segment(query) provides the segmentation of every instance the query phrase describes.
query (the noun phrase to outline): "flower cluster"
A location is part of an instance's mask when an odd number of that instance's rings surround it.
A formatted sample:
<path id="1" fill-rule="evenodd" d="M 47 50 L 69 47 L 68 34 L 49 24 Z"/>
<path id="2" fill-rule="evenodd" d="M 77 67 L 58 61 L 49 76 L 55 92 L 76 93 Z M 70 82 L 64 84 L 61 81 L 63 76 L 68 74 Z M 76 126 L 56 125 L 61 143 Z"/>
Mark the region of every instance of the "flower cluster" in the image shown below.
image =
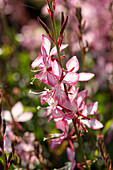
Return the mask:
<path id="1" fill-rule="evenodd" d="M 73 170 L 76 164 L 74 158 L 75 153 L 75 149 L 73 143 L 76 139 L 81 135 L 83 130 L 86 132 L 88 131 L 86 127 L 93 129 L 99 129 L 103 127 L 102 123 L 97 120 L 93 116 L 97 110 L 98 102 L 93 103 L 85 104 L 88 94 L 88 90 L 83 90 L 79 92 L 79 87 L 78 89 L 76 85 L 78 81 L 87 81 L 94 77 L 94 74 L 90 73 L 82 72 L 78 73 L 79 67 L 79 62 L 76 56 L 74 56 L 67 61 L 65 69 L 62 66 L 61 59 L 65 57 L 60 54 L 62 50 L 66 48 L 69 44 L 62 44 L 64 37 L 64 31 L 66 27 L 68 19 L 68 15 L 65 20 L 63 11 L 61 17 L 61 29 L 57 38 L 57 34 L 54 15 L 56 3 L 55 5 L 55 1 L 47 1 L 48 7 L 48 12 L 51 18 L 52 24 L 53 22 L 53 26 L 54 38 L 50 33 L 49 29 L 43 21 L 38 17 L 39 22 L 44 29 L 46 31 L 47 35 L 42 34 L 41 54 L 33 61 L 31 65 L 36 73 L 35 78 L 49 86 L 47 86 L 51 88 L 49 88 L 39 94 L 41 101 L 42 106 L 47 101 L 48 105 L 44 114 L 44 117 L 49 116 L 49 122 L 52 118 L 56 124 L 56 128 L 61 130 L 62 132 L 61 134 L 55 133 L 44 139 L 51 139 L 50 145 L 52 149 L 62 143 L 64 139 L 67 139 L 71 148 L 67 148 L 67 152 L 68 158 L 72 163 L 72 168 Z M 55 45 L 51 50 L 51 39 Z M 73 123 L 73 126 L 70 132 L 70 124 Z M 83 158 L 85 163 L 88 168 L 87 161 Z M 71 150 L 73 150 L 73 154 L 70 155 Z M 79 140 L 78 138 L 78 142 L 80 142 Z"/>
<path id="2" fill-rule="evenodd" d="M 47 108 L 44 114 L 44 117 L 49 116 L 49 122 L 52 118 L 56 123 L 56 128 L 61 130 L 63 134 L 54 134 L 49 137 L 52 138 L 51 143 L 51 148 L 53 148 L 58 145 L 62 143 L 64 139 L 68 139 L 70 145 L 73 150 L 75 151 L 72 141 L 72 140 L 76 137 L 72 136 L 75 132 L 74 127 L 72 130 L 70 134 L 69 133 L 69 125 L 72 121 L 73 118 L 75 124 L 79 127 L 79 132 L 80 134 L 82 128 L 85 132 L 87 132 L 86 125 L 88 128 L 97 129 L 102 128 L 103 126 L 97 119 L 89 117 L 90 116 L 94 115 L 97 110 L 98 104 L 98 102 L 87 104 L 85 104 L 85 98 L 86 100 L 88 94 L 88 90 L 83 90 L 79 93 L 79 88 L 76 87 L 77 82 L 80 81 L 87 81 L 94 77 L 94 75 L 95 74 L 82 72 L 80 73 L 76 72 L 79 70 L 79 62 L 76 56 L 74 56 L 69 60 L 67 61 L 66 65 L 66 69 L 62 68 L 58 61 L 57 55 L 57 51 L 56 47 L 53 47 L 50 52 L 51 44 L 49 37 L 43 34 L 42 39 L 41 54 L 33 61 L 31 65 L 35 70 L 37 72 L 35 76 L 38 80 L 48 85 L 52 88 L 44 90 L 40 95 L 41 101 L 42 106 L 46 101 L 48 104 Z M 67 44 L 62 44 L 60 48 L 60 52 L 68 46 Z"/>

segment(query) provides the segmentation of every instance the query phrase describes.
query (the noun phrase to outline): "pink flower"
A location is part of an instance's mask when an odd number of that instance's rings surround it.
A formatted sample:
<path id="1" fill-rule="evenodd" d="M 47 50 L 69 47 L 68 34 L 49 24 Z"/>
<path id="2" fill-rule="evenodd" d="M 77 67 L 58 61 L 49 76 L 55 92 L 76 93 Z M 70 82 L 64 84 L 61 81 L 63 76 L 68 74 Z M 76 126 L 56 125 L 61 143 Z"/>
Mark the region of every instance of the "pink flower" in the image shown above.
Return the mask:
<path id="1" fill-rule="evenodd" d="M 50 144 L 52 149 L 57 146 L 61 144 L 62 143 L 64 139 L 68 139 L 70 145 L 73 150 L 74 151 L 75 151 L 74 147 L 72 143 L 72 141 L 75 137 L 76 136 L 72 136 L 75 131 L 74 128 L 72 129 L 70 133 L 69 132 L 69 124 L 67 120 L 61 119 L 63 120 L 58 120 L 56 121 L 56 125 L 57 129 L 59 129 L 63 132 L 60 134 L 52 134 L 51 137 L 52 139 Z"/>
<path id="2" fill-rule="evenodd" d="M 66 100 L 66 96 L 64 86 L 64 84 L 66 84 L 70 86 L 76 85 L 75 84 L 79 81 L 86 81 L 91 79 L 94 75 L 95 74 L 89 73 L 76 73 L 77 70 L 78 72 L 79 67 L 79 63 L 77 58 L 76 57 L 77 56 L 72 57 L 66 64 L 66 66 L 67 70 L 65 71 L 64 72 L 60 65 L 56 60 L 53 61 L 51 65 L 53 74 L 53 80 L 52 78 L 50 82 L 49 80 L 49 84 L 53 87 L 52 90 L 51 96 L 61 104 Z"/>
<path id="3" fill-rule="evenodd" d="M 56 122 L 56 127 L 62 131 L 63 133 L 62 134 L 58 134 L 57 137 L 57 138 L 51 140 L 51 148 L 53 148 L 61 144 L 66 137 L 67 139 L 69 129 L 68 122 L 65 120 L 60 120 Z M 54 134 L 51 136 L 54 137 Z"/>
<path id="4" fill-rule="evenodd" d="M 68 72 L 69 76 L 67 76 L 73 79 L 73 74 L 76 73 L 77 74 L 76 72 L 79 70 L 79 64 L 78 60 L 76 56 L 74 56 L 66 63 L 66 67 L 69 73 Z M 94 77 L 94 74 L 90 73 L 86 73 L 82 72 L 80 73 L 78 73 L 78 79 L 80 81 L 87 81 Z"/>
<path id="5" fill-rule="evenodd" d="M 47 37 L 47 36 L 43 34 L 42 37 L 42 43 L 41 50 L 42 54 L 37 57 L 33 62 L 31 65 L 31 66 L 35 68 L 36 67 L 38 66 L 40 69 L 36 71 L 40 71 L 40 73 L 36 74 L 35 77 L 46 84 L 51 84 L 49 85 L 53 86 L 55 85 L 53 80 L 55 79 L 51 65 L 52 62 L 51 57 L 53 55 L 57 55 L 57 51 L 56 47 L 53 47 L 51 51 L 50 52 L 51 44 L 49 37 Z M 61 51 L 67 47 L 69 45 L 65 44 L 62 44 L 60 48 L 60 52 Z"/>
<path id="6" fill-rule="evenodd" d="M 86 90 L 84 90 L 77 94 L 77 89 L 73 87 L 72 88 L 74 89 L 70 89 L 69 94 L 70 92 L 69 98 L 65 100 L 65 101 L 62 105 L 63 109 L 67 111 L 65 112 L 68 114 L 64 114 L 64 118 L 69 119 L 69 117 L 74 118 L 75 116 L 76 122 L 76 123 L 80 125 L 85 131 L 87 131 L 84 127 L 83 125 L 85 125 L 89 127 L 90 128 L 95 129 L 99 129 L 103 127 L 102 123 L 101 123 L 97 120 L 93 118 L 88 118 L 89 115 L 94 115 L 94 114 L 97 110 L 98 106 L 98 102 L 87 104 L 89 105 L 85 105 L 84 99 L 88 96 L 87 95 L 88 91 Z M 73 97 L 74 93 L 74 90 L 76 93 L 76 99 L 75 101 Z"/>
<path id="7" fill-rule="evenodd" d="M 7 110 L 3 110 L 3 117 L 6 121 L 11 122 L 15 121 L 18 122 L 24 122 L 28 121 L 32 118 L 33 114 L 32 112 L 24 112 L 24 108 L 21 102 L 18 102 L 12 107 L 11 112 Z M 12 118 L 13 116 L 14 120 Z M 12 113 L 12 117 L 11 115 Z"/>
<path id="8" fill-rule="evenodd" d="M 21 136 L 18 140 L 18 143 L 16 147 L 16 151 L 20 157 L 22 162 L 27 165 L 34 165 L 34 161 L 38 160 L 37 159 L 36 155 L 35 154 L 34 152 L 33 154 L 34 148 L 33 143 L 35 139 L 35 137 L 33 133 L 25 132 L 25 133 L 22 140 Z"/>

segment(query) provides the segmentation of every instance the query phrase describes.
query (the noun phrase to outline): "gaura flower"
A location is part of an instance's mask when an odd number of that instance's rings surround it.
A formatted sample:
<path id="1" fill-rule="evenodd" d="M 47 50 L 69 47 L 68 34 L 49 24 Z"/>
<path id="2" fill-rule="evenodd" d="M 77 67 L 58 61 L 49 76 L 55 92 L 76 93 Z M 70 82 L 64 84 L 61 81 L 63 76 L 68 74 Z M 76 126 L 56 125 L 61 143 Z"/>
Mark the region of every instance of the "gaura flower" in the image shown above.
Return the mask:
<path id="1" fill-rule="evenodd" d="M 56 120 L 56 125 L 57 129 L 59 129 L 63 132 L 60 134 L 52 134 L 51 133 L 50 138 L 53 138 L 52 139 L 50 143 L 52 149 L 57 146 L 61 144 L 65 139 L 68 139 L 68 141 L 73 151 L 75 151 L 74 147 L 72 143 L 72 139 L 73 140 L 77 137 L 75 136 L 76 135 L 72 136 L 75 131 L 74 127 L 69 134 L 69 122 L 67 120 L 61 119 L 63 120 L 60 119 L 58 120 Z M 48 139 L 49 139 L 49 138 L 45 138 Z"/>
<path id="2" fill-rule="evenodd" d="M 31 119 L 33 115 L 33 113 L 31 112 L 24 112 L 24 108 L 21 102 L 18 102 L 12 107 L 11 112 L 7 110 L 3 110 L 3 117 L 6 121 L 11 122 L 15 121 L 18 122 L 25 122 Z"/>
<path id="3" fill-rule="evenodd" d="M 51 65 L 52 61 L 51 56 L 53 55 L 57 55 L 57 51 L 56 47 L 53 47 L 51 51 L 50 52 L 51 44 L 49 37 L 43 34 L 42 37 L 42 43 L 41 50 L 42 54 L 37 57 L 33 62 L 31 65 L 33 68 L 38 67 L 41 69 L 37 70 L 38 71 L 41 73 L 36 74 L 35 77 L 46 84 L 51 84 L 51 86 L 54 86 L 52 81 L 54 78 L 53 70 L 52 69 Z M 67 44 L 62 44 L 60 48 L 60 52 L 61 51 L 67 47 L 69 45 Z"/>
<path id="4" fill-rule="evenodd" d="M 98 102 L 96 102 L 85 105 L 85 102 L 84 101 L 87 96 L 88 90 L 84 90 L 77 94 L 77 90 L 76 87 L 72 87 L 72 88 L 76 88 L 74 89 L 76 90 L 70 89 L 68 97 L 62 105 L 62 106 L 65 111 L 66 108 L 67 116 L 65 113 L 64 117 L 65 116 L 64 118 L 69 118 L 70 114 L 71 115 L 71 119 L 74 118 L 75 118 L 77 124 L 81 126 L 82 126 L 82 128 L 86 131 L 87 131 L 84 127 L 85 124 L 88 128 L 95 129 L 99 129 L 103 127 L 102 123 L 97 120 L 98 119 L 92 118 L 90 118 L 87 116 L 94 115 L 97 110 L 98 106 Z M 76 100 L 73 98 L 74 92 L 75 90 L 76 96 Z"/>

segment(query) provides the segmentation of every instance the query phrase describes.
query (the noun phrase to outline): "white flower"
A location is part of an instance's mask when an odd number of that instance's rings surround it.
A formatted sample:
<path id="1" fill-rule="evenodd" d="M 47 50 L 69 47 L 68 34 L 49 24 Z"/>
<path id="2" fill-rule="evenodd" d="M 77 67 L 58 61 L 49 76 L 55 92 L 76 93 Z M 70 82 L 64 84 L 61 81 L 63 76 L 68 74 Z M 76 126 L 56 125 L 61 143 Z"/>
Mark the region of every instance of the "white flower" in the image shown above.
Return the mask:
<path id="1" fill-rule="evenodd" d="M 10 122 L 14 122 L 13 121 L 12 117 L 13 115 L 13 117 L 16 122 L 25 122 L 31 119 L 33 115 L 33 113 L 31 112 L 23 112 L 24 108 L 21 102 L 18 102 L 12 107 L 11 112 L 7 110 L 3 110 L 3 117 L 6 121 Z M 12 113 L 12 116 L 11 115 Z"/>

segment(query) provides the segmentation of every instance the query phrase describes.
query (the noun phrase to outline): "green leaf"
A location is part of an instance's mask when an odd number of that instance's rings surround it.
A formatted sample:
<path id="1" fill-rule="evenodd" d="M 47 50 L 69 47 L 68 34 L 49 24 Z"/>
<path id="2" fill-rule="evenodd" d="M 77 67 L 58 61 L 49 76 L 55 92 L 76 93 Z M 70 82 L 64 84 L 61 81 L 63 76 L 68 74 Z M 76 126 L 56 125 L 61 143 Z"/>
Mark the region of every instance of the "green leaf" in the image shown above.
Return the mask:
<path id="1" fill-rule="evenodd" d="M 0 156 L 0 163 L 3 163 L 3 156 Z"/>
<path id="2" fill-rule="evenodd" d="M 108 121 L 107 122 L 105 125 L 105 126 L 103 130 L 103 134 L 105 135 L 106 131 L 110 128 L 110 126 L 113 121 L 113 119 L 112 119 Z"/>
<path id="3" fill-rule="evenodd" d="M 15 153 L 14 155 L 14 159 L 18 165 L 20 163 L 20 159 L 18 155 Z"/>

